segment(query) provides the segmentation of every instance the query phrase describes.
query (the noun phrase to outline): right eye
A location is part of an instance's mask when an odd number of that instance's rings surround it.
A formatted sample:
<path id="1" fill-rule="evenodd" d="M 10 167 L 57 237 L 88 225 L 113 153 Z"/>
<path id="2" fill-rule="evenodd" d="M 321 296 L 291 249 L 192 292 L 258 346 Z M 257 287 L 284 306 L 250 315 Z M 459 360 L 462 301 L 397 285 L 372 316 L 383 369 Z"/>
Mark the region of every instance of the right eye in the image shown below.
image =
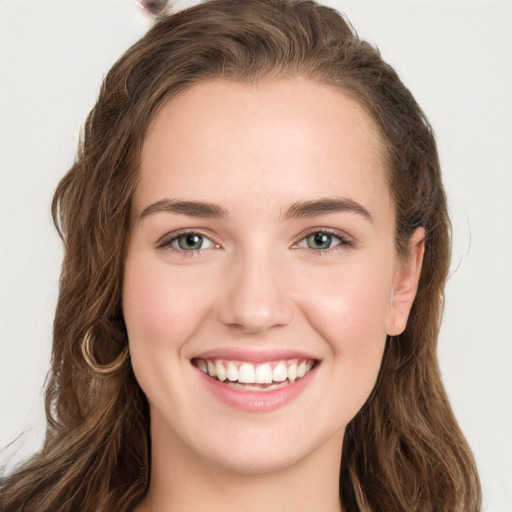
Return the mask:
<path id="1" fill-rule="evenodd" d="M 211 239 L 200 233 L 194 232 L 180 232 L 182 233 L 175 234 L 171 233 L 166 236 L 159 242 L 158 247 L 164 249 L 168 248 L 175 251 L 194 254 L 195 253 L 206 249 L 218 247 Z"/>
<path id="2" fill-rule="evenodd" d="M 206 237 L 200 234 L 196 233 L 187 233 L 179 236 L 175 238 L 170 242 L 172 246 L 181 250 L 188 251 L 195 251 L 209 248 L 214 245 L 212 241 Z"/>

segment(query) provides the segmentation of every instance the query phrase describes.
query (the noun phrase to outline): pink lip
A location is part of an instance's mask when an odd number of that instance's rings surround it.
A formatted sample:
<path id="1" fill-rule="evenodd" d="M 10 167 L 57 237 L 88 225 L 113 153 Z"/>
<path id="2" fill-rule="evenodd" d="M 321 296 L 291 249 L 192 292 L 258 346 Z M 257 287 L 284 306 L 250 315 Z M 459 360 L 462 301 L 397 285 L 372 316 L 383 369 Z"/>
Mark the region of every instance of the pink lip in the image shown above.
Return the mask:
<path id="1" fill-rule="evenodd" d="M 192 359 L 214 360 L 219 359 L 237 361 L 244 361 L 252 363 L 257 363 L 282 360 L 291 360 L 293 359 L 314 360 L 318 359 L 313 356 L 304 352 L 288 350 L 258 350 L 248 351 L 247 348 L 241 349 L 231 348 L 229 349 L 218 349 L 205 352 L 195 355 Z"/>
<path id="2" fill-rule="evenodd" d="M 225 404 L 241 411 L 254 413 L 263 412 L 270 412 L 286 405 L 303 392 L 312 381 L 317 368 L 315 366 L 310 372 L 300 379 L 283 387 L 269 391 L 247 391 L 242 389 L 231 387 L 228 383 L 223 383 L 205 374 L 201 370 L 197 369 L 197 374 L 202 383 L 213 396 Z M 244 355 L 244 361 L 253 361 Z M 275 360 L 275 355 L 273 355 L 272 360 Z M 290 359 L 289 356 L 283 359 Z"/>

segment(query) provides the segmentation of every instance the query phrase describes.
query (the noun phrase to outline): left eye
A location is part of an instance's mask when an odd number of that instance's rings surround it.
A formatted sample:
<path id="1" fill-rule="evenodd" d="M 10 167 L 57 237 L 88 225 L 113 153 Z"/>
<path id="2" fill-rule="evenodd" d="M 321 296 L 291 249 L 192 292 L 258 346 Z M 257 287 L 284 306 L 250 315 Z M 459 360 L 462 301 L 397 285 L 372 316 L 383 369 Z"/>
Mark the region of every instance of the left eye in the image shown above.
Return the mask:
<path id="1" fill-rule="evenodd" d="M 214 246 L 214 243 L 208 238 L 200 234 L 196 233 L 185 233 L 174 238 L 170 243 L 171 246 L 178 250 L 189 251 L 195 251 L 210 248 Z"/>
<path id="2" fill-rule="evenodd" d="M 318 231 L 310 234 L 307 236 L 296 245 L 299 247 L 305 247 L 309 249 L 316 250 L 328 250 L 336 246 L 341 245 L 347 243 L 344 239 L 339 236 L 335 235 L 331 233 L 327 232 Z"/>

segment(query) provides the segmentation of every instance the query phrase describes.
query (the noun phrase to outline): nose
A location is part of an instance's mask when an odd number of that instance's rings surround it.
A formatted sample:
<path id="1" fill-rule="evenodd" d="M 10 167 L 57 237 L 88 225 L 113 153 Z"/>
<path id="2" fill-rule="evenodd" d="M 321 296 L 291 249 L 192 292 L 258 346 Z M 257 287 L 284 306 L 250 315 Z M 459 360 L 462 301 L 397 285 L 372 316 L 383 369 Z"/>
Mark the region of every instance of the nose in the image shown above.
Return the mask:
<path id="1" fill-rule="evenodd" d="M 245 258 L 241 257 L 232 262 L 219 309 L 219 320 L 226 325 L 235 327 L 246 333 L 255 334 L 262 333 L 273 327 L 286 325 L 290 323 L 294 315 L 293 303 L 286 290 L 283 268 L 275 258 L 255 254 Z"/>

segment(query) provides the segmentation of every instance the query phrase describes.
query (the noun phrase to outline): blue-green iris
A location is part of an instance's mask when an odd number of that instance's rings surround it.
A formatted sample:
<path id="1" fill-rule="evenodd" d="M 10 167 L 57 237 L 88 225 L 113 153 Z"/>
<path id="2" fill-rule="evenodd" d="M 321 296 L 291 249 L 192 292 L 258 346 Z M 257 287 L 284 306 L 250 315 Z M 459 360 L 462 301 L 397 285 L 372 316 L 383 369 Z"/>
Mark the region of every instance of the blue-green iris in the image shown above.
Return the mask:
<path id="1" fill-rule="evenodd" d="M 177 238 L 177 242 L 180 249 L 187 251 L 196 250 L 201 250 L 203 243 L 203 236 L 196 234 L 186 234 Z"/>
<path id="2" fill-rule="evenodd" d="M 332 236 L 326 233 L 318 232 L 307 236 L 306 241 L 308 248 L 312 249 L 321 250 L 329 249 L 332 244 Z"/>

